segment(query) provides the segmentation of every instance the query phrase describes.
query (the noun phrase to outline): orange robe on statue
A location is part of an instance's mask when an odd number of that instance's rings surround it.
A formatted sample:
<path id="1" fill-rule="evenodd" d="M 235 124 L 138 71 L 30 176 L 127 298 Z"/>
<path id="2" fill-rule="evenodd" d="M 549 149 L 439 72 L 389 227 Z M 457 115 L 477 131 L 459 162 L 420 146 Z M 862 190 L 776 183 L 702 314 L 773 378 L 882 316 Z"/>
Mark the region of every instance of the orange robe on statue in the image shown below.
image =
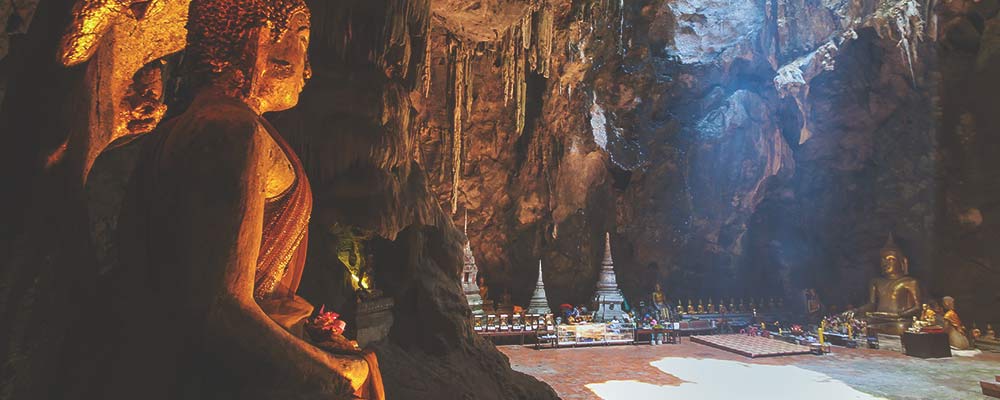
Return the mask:
<path id="1" fill-rule="evenodd" d="M 965 329 L 957 313 L 953 310 L 949 310 L 944 313 L 943 319 L 949 322 L 962 336 L 966 335 Z"/>

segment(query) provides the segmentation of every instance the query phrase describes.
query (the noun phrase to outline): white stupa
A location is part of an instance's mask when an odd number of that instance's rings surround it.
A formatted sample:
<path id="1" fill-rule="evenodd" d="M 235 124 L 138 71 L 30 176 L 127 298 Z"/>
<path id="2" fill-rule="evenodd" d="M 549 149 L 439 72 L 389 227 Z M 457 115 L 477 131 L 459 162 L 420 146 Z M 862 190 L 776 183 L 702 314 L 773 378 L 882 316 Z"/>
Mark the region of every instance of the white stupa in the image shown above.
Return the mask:
<path id="1" fill-rule="evenodd" d="M 605 252 L 596 287 L 594 302 L 597 306 L 595 320 L 600 321 L 609 321 L 617 318 L 620 322 L 624 313 L 622 308 L 624 300 L 617 286 L 610 246 L 610 235 L 606 232 Z"/>
<path id="2" fill-rule="evenodd" d="M 480 315 L 484 314 L 483 307 L 483 302 L 477 282 L 478 269 L 472 251 L 470 242 L 467 238 L 464 248 L 464 259 L 462 275 L 462 288 L 473 315 Z M 464 230 L 467 236 L 467 215 L 466 217 Z"/>
<path id="3" fill-rule="evenodd" d="M 551 313 L 545 291 L 541 266 L 541 260 L 539 260 L 538 277 L 535 289 L 531 298 L 527 312 L 529 313 L 546 315 Z"/>

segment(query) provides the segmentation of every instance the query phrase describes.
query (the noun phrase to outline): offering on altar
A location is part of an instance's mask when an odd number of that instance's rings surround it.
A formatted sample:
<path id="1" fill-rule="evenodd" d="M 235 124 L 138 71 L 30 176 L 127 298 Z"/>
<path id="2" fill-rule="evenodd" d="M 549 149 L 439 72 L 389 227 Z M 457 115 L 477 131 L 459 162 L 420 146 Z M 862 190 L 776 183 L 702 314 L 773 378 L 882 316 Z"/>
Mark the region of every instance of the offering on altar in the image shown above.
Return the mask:
<path id="1" fill-rule="evenodd" d="M 507 314 L 500 314 L 499 323 L 499 327 L 500 331 L 507 331 L 510 329 L 509 320 L 509 315 Z"/>
<path id="2" fill-rule="evenodd" d="M 317 316 L 306 324 L 306 330 L 316 346 L 328 351 L 336 353 L 353 353 L 360 352 L 360 348 L 356 341 L 350 340 L 343 336 L 344 329 L 346 328 L 346 322 L 339 319 L 340 314 L 330 311 L 325 311 L 324 305 Z"/>

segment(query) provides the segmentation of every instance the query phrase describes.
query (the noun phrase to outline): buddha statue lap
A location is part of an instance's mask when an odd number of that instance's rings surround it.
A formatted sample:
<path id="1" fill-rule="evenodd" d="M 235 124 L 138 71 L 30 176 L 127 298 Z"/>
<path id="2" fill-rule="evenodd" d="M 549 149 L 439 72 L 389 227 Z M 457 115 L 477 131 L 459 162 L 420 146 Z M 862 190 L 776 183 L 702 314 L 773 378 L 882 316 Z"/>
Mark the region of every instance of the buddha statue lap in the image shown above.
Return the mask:
<path id="1" fill-rule="evenodd" d="M 869 303 L 850 311 L 857 314 L 864 313 L 858 317 L 867 321 L 869 327 L 880 333 L 892 335 L 900 335 L 910 327 L 912 318 L 921 314 L 921 291 L 919 283 L 915 278 L 908 276 L 908 260 L 894 241 L 891 233 L 885 245 L 880 252 L 882 277 L 873 279 L 869 285 Z"/>
<path id="2" fill-rule="evenodd" d="M 310 73 L 306 59 L 310 24 L 310 13 L 303 0 L 193 0 L 190 9 L 185 76 L 192 87 L 193 101 L 184 113 L 160 125 L 144 145 L 141 158 L 123 206 L 120 232 L 123 271 L 119 280 L 130 301 L 117 314 L 146 316 L 128 322 L 132 335 L 122 334 L 120 346 L 110 362 L 108 383 L 103 385 L 101 398 L 131 398 L 142 392 L 146 398 L 291 398 L 342 397 L 385 398 L 374 353 L 340 349 L 335 355 L 314 346 L 304 334 L 303 325 L 314 307 L 296 294 L 304 265 L 312 198 L 308 179 L 294 151 L 260 114 L 293 108 Z"/>

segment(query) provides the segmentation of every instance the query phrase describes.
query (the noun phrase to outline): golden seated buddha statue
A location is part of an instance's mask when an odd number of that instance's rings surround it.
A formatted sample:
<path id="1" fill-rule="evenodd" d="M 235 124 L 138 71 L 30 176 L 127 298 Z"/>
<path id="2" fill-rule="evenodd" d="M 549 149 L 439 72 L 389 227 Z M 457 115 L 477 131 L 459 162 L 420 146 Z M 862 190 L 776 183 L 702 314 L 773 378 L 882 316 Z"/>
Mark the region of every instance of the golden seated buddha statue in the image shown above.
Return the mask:
<path id="1" fill-rule="evenodd" d="M 880 251 L 882 276 L 871 281 L 869 285 L 869 296 L 868 303 L 851 311 L 860 314 L 857 318 L 867 320 L 869 327 L 874 328 L 876 332 L 893 335 L 901 335 L 912 323 L 912 317 L 921 315 L 921 291 L 919 283 L 915 278 L 908 276 L 908 259 L 903 255 L 902 251 L 895 243 L 891 233 L 885 245 Z"/>

